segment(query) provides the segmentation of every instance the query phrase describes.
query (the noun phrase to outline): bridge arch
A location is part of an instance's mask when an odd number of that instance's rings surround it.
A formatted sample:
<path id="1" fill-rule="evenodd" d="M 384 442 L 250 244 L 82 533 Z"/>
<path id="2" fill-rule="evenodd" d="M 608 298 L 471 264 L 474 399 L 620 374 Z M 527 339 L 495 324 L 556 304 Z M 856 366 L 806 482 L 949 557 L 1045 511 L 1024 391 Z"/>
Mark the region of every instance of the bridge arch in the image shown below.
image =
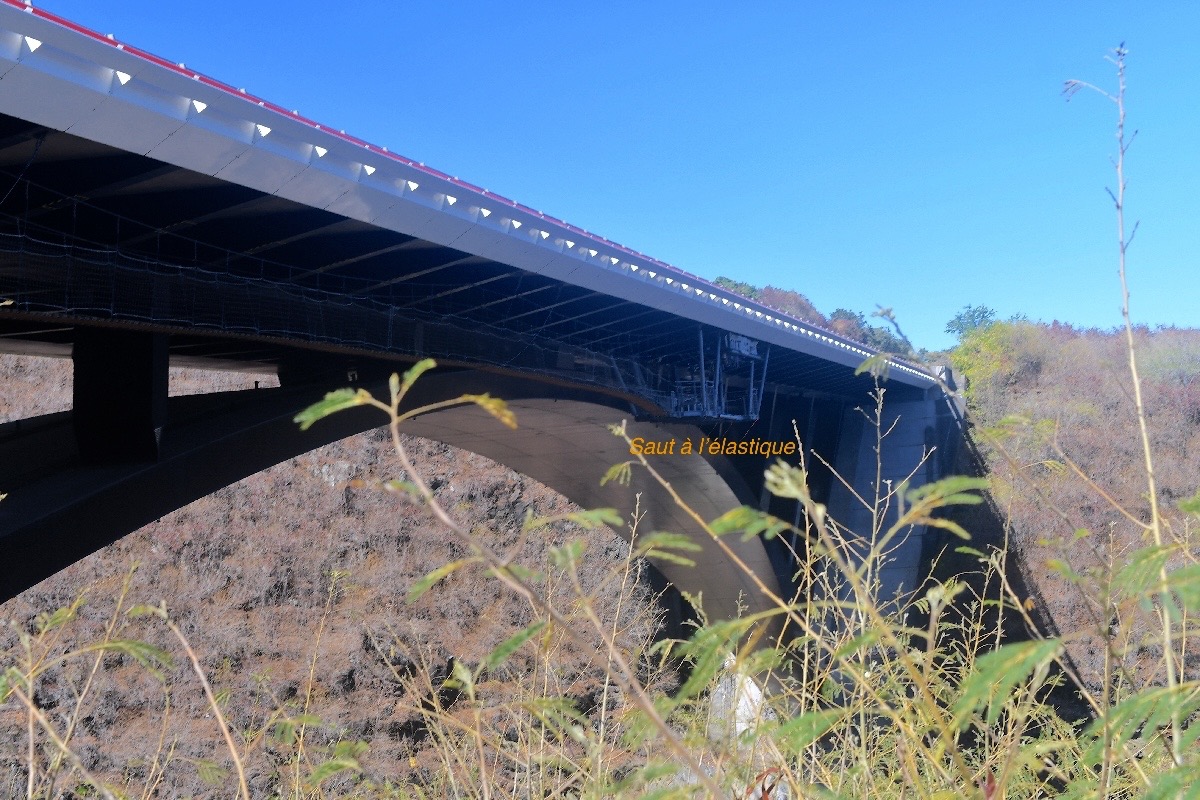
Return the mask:
<path id="1" fill-rule="evenodd" d="M 378 427 L 384 417 L 375 409 L 355 409 L 332 416 L 302 433 L 291 418 L 330 387 L 309 386 L 172 397 L 158 460 L 87 465 L 78 461 L 71 411 L 0 426 L 0 479 L 21 488 L 0 506 L 0 529 L 8 566 L 0 575 L 0 591 L 5 599 L 172 510 L 273 465 L 337 440 Z M 706 612 L 717 619 L 766 608 L 766 598 L 643 470 L 634 470 L 631 485 L 599 484 L 608 466 L 630 458 L 625 443 L 607 430 L 607 425 L 631 416 L 620 400 L 596 393 L 470 370 L 441 370 L 425 374 L 412 392 L 412 404 L 422 405 L 472 392 L 504 397 L 517 416 L 519 429 L 509 430 L 474 405 L 430 412 L 406 423 L 404 431 L 477 453 L 541 482 L 583 507 L 612 507 L 627 515 L 640 492 L 641 531 L 666 530 L 690 533 L 701 547 L 694 569 L 663 561 L 654 565 L 677 588 L 703 597 Z M 654 464 L 694 510 L 708 520 L 751 498 L 742 478 L 721 457 L 659 456 Z M 689 424 L 628 421 L 630 434 L 656 440 L 698 438 L 703 432 Z M 745 542 L 729 539 L 741 559 L 774 590 L 778 586 L 765 549 L 758 539 Z M 366 380 L 361 384 L 381 397 L 386 393 L 386 382 Z"/>

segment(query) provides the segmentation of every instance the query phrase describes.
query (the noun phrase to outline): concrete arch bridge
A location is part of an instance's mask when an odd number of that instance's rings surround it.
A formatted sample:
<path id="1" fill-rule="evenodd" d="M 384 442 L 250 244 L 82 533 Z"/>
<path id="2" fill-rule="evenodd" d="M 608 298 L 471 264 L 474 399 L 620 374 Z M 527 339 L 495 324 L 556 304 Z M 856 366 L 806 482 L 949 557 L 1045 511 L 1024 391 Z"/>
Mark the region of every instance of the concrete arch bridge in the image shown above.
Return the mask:
<path id="1" fill-rule="evenodd" d="M 75 365 L 72 411 L 0 425 L 0 552 L 0 590 L 6 598 L 166 512 L 267 466 L 382 421 L 366 414 L 341 414 L 302 434 L 290 420 L 297 410 L 347 381 L 370 385 L 426 356 L 444 365 L 421 380 L 418 394 L 430 400 L 483 390 L 511 401 L 522 427 L 509 433 L 476 409 L 453 409 L 418 418 L 409 431 L 481 453 L 549 485 L 584 507 L 632 507 L 633 490 L 598 484 L 607 467 L 629 455 L 604 426 L 622 419 L 647 443 L 731 441 L 733 453 L 653 456 L 672 484 L 707 519 L 743 502 L 795 519 L 796 506 L 763 491 L 763 455 L 737 451 L 738 442 L 803 442 L 790 459 L 808 458 L 816 497 L 856 532 L 871 524 L 857 497 L 912 474 L 915 485 L 942 477 L 958 439 L 956 416 L 933 378 L 912 365 L 893 360 L 886 386 L 883 424 L 892 430 L 878 455 L 873 428 L 857 409 L 872 406 L 873 380 L 854 371 L 874 351 L 633 250 L 16 0 L 0 0 L 0 298 L 0 351 L 69 356 Z M 764 605 L 750 581 L 708 545 L 695 571 L 659 566 L 678 587 L 704 594 L 708 612 L 718 616 Z M 167 368 L 172 364 L 277 372 L 280 389 L 168 399 Z M 738 544 L 742 557 L 768 583 L 789 593 L 794 566 L 782 546 L 755 540 Z M 882 575 L 888 591 L 916 585 L 930 535 L 914 529 Z M 694 526 L 660 491 L 645 491 L 648 527 L 695 533 Z M 835 466 L 846 482 L 835 481 L 816 456 Z"/>

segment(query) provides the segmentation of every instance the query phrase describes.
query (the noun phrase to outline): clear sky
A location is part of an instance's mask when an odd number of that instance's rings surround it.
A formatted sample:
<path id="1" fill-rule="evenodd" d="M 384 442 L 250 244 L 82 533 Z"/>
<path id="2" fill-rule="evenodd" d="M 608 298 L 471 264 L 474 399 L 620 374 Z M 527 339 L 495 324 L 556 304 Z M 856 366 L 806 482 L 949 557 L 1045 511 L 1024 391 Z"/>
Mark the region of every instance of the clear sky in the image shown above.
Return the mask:
<path id="1" fill-rule="evenodd" d="M 1134 320 L 1152 325 L 1200 326 L 1200 4 L 1088 2 L 623 2 L 521 2 L 244 0 L 240 2 L 35 0 L 36 5 L 189 67 L 704 277 L 722 276 L 799 290 L 823 310 L 892 308 L 916 345 L 936 349 L 953 343 L 944 324 L 965 304 L 987 304 L 1004 317 L 1014 314 L 1106 328 L 1120 324 L 1114 215 L 1104 189 L 1113 184 L 1115 106 L 1091 92 L 1063 101 L 1062 82 L 1072 77 L 1115 89 L 1115 73 L 1103 56 L 1121 41 L 1128 43 L 1128 124 L 1140 131 L 1127 159 L 1129 217 L 1142 223 L 1129 255 Z"/>

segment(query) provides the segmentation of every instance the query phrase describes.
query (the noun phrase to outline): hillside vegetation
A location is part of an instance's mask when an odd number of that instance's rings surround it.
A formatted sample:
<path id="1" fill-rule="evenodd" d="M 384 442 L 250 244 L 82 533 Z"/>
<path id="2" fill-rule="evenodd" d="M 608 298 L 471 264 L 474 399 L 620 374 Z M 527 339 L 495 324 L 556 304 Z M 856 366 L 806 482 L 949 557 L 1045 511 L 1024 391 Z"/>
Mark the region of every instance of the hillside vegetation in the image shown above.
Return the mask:
<path id="1" fill-rule="evenodd" d="M 950 358 L 963 377 L 975 437 L 988 466 L 992 496 L 1009 527 L 1011 545 L 1026 581 L 1036 592 L 1035 601 L 1058 633 L 1074 636 L 1068 649 L 1080 674 L 1091 688 L 1099 690 L 1106 654 L 1105 632 L 1115 627 L 1129 645 L 1131 666 L 1153 662 L 1162 650 L 1148 638 L 1152 625 L 1147 614 L 1127 609 L 1119 613 L 1095 593 L 1096 582 L 1108 583 L 1150 539 L 1141 522 L 1150 517 L 1145 470 L 1131 394 L 1125 333 L 1081 330 L 1062 323 L 995 322 L 968 330 Z M 1181 544 L 1170 562 L 1182 565 L 1198 552 L 1190 537 L 1197 520 L 1180 508 L 1200 490 L 1200 331 L 1192 329 L 1141 329 L 1134 330 L 1159 500 L 1170 530 Z"/>
<path id="2" fill-rule="evenodd" d="M 1034 797 L 1038 796 L 1181 797 L 1200 781 L 1193 723 L 1200 712 L 1194 621 L 1200 613 L 1200 565 L 1191 534 L 1199 513 L 1200 331 L 1136 331 L 1167 543 L 1156 548 L 1147 534 L 1148 497 L 1119 334 L 982 318 L 964 328 L 951 358 L 965 386 L 976 444 L 990 471 L 987 481 L 960 477 L 912 492 L 891 484 L 864 498 L 878 522 L 872 551 L 860 565 L 845 556 L 857 538 L 811 500 L 804 470 L 777 463 L 767 473 L 770 491 L 801 502 L 806 591 L 759 618 L 706 622 L 671 651 L 687 667 L 679 677 L 651 644 L 659 622 L 637 553 L 687 560 L 688 542 L 647 531 L 634 552 L 600 523 L 618 520 L 577 509 L 533 482 L 474 455 L 411 437 L 398 440 L 418 469 L 408 473 L 384 430 L 356 437 L 265 471 L 163 518 L 6 604 L 0 716 L 0 791 L 12 797 L 669 797 Z M 914 524 L 954 525 L 947 511 L 977 502 L 982 489 L 1005 524 L 1008 553 L 977 542 L 965 568 L 983 575 L 982 582 L 957 575 L 922 586 L 907 617 L 881 598 L 875 571 L 890 542 Z M 11 416 L 62 409 L 69 399 L 69 364 L 2 358 Z M 710 536 L 771 535 L 789 524 L 744 507 L 707 524 Z M 1078 695 L 1083 716 L 1064 719 L 1047 700 L 1054 688 Z M 213 388 L 210 376 L 175 374 L 175 391 Z M 1031 639 L 1001 642 L 1002 617 L 1019 620 Z M 316 416 L 362 400 L 348 390 L 330 399 Z M 901 517 L 890 526 L 885 511 L 902 503 Z M 785 619 L 793 638 L 772 639 Z"/>

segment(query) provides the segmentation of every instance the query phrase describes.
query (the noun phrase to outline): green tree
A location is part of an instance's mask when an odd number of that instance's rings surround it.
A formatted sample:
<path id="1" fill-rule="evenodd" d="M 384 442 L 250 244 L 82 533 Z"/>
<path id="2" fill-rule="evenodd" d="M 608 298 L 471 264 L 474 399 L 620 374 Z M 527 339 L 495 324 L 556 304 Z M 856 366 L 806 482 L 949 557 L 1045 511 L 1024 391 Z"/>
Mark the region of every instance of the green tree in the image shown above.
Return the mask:
<path id="1" fill-rule="evenodd" d="M 961 340 L 967 334 L 977 329 L 985 327 L 995 322 L 996 313 L 993 309 L 984 305 L 972 306 L 966 304 L 947 324 L 945 331 L 955 335 Z"/>
<path id="2" fill-rule="evenodd" d="M 830 314 L 829 319 L 831 329 L 838 334 L 859 340 L 865 340 L 864 331 L 868 324 L 865 317 L 862 313 L 843 308 L 837 308 Z"/>
<path id="3" fill-rule="evenodd" d="M 760 290 L 756 287 L 748 283 L 723 276 L 719 276 L 714 279 L 713 283 L 718 286 L 740 294 L 745 297 L 752 299 L 758 299 Z"/>

